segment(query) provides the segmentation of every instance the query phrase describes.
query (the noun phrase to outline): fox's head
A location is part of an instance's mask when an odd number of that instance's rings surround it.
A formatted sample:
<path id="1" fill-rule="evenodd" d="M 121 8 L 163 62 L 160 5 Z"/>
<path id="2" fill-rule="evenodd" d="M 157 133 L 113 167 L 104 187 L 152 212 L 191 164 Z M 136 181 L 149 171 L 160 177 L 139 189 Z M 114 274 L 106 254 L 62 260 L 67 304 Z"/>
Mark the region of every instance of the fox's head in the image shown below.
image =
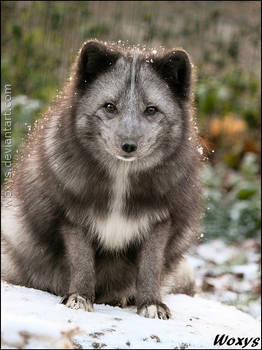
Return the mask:
<path id="1" fill-rule="evenodd" d="M 75 63 L 73 81 L 73 95 L 75 106 L 74 126 L 77 139 L 86 150 L 91 150 L 96 157 L 105 161 L 130 162 L 152 165 L 176 152 L 184 143 L 187 138 L 189 119 L 188 112 L 191 100 L 191 64 L 188 54 L 183 50 L 174 50 L 167 52 L 146 51 L 137 49 L 122 49 L 116 46 L 109 46 L 97 41 L 88 41 L 83 46 Z"/>

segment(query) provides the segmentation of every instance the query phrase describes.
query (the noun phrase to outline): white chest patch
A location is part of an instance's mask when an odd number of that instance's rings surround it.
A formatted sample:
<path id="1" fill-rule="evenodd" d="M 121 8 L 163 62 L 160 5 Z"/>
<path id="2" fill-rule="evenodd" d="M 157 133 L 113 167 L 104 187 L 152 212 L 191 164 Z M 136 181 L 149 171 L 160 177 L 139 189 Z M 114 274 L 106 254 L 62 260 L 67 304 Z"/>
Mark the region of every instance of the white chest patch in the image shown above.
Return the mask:
<path id="1" fill-rule="evenodd" d="M 122 212 L 123 206 L 125 201 L 125 197 L 129 190 L 129 183 L 128 178 L 129 164 L 124 162 L 120 166 L 112 175 L 114 179 L 114 182 L 111 193 L 111 204 L 109 213 L 107 217 L 102 219 L 98 217 L 93 219 L 92 226 L 97 235 L 101 245 L 110 250 L 119 249 L 125 246 L 133 239 L 141 234 L 147 232 L 150 223 L 146 217 L 139 220 L 132 220 L 125 217 Z"/>
<path id="2" fill-rule="evenodd" d="M 137 220 L 133 220 L 126 218 L 119 212 L 113 210 L 111 214 L 105 219 L 97 219 L 95 223 L 96 232 L 100 241 L 101 245 L 110 250 L 120 249 L 128 245 L 130 241 L 141 238 L 148 232 L 149 226 L 149 221 L 147 217 L 142 218 Z"/>
<path id="3" fill-rule="evenodd" d="M 93 218 L 92 222 L 92 226 L 102 246 L 108 249 L 113 250 L 121 249 L 128 245 L 132 241 L 142 239 L 149 231 L 151 223 L 159 221 L 167 217 L 167 212 L 161 212 L 149 213 L 134 219 L 127 218 L 123 213 L 123 207 L 125 204 L 126 195 L 130 192 L 130 184 L 128 178 L 128 174 L 131 164 L 123 161 L 121 165 L 113 175 L 114 179 L 114 184 L 112 190 L 111 208 L 107 217 L 103 219 L 97 218 Z"/>
<path id="4" fill-rule="evenodd" d="M 102 219 L 98 218 L 93 218 L 92 223 L 93 229 L 97 236 L 102 246 L 108 249 L 113 250 L 124 248 L 130 241 L 144 237 L 149 231 L 151 219 L 149 215 L 145 215 L 135 219 L 126 218 L 123 214 L 123 207 L 125 203 L 125 199 L 130 189 L 129 185 L 128 175 L 130 164 L 123 162 L 121 165 L 113 175 L 114 179 L 114 184 L 112 190 L 111 208 L 107 217 Z"/>

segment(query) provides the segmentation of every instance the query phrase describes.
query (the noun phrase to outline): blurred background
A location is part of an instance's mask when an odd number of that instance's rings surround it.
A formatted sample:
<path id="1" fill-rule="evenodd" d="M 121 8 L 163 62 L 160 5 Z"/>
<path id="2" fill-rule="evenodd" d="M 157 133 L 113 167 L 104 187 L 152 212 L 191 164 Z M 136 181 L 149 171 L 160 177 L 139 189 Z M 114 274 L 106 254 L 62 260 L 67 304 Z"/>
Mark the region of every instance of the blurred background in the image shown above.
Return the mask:
<path id="1" fill-rule="evenodd" d="M 261 290 L 260 273 L 261 187 L 260 177 L 261 169 L 260 155 L 261 151 L 261 95 L 261 5 L 259 1 L 87 1 L 1 1 L 2 57 L 1 99 L 4 100 L 4 84 L 12 84 L 12 149 L 13 155 L 26 133 L 54 99 L 69 77 L 69 69 L 83 41 L 94 38 L 106 41 L 123 42 L 127 45 L 146 45 L 150 47 L 163 46 L 167 48 L 182 47 L 188 51 L 192 57 L 197 79 L 195 105 L 203 150 L 203 178 L 205 208 L 199 240 L 201 244 L 192 253 L 192 261 L 197 271 L 198 292 L 236 306 L 256 317 L 260 314 L 259 297 Z M 3 127 L 0 139 L 4 140 Z M 2 102 L 2 113 L 5 108 Z M 2 167 L 1 180 L 4 173 Z"/>

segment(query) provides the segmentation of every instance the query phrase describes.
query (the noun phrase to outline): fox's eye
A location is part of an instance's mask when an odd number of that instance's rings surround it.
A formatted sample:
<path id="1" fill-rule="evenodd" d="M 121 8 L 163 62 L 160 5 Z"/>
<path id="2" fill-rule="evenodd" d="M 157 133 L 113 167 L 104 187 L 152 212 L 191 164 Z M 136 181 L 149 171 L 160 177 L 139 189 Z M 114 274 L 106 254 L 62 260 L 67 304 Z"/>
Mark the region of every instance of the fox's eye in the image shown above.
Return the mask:
<path id="1" fill-rule="evenodd" d="M 104 106 L 107 112 L 112 113 L 116 112 L 117 110 L 116 106 L 111 103 L 106 103 L 105 106 Z"/>
<path id="2" fill-rule="evenodd" d="M 153 106 L 150 106 L 146 108 L 145 113 L 145 114 L 149 115 L 153 115 L 157 112 L 157 108 Z"/>

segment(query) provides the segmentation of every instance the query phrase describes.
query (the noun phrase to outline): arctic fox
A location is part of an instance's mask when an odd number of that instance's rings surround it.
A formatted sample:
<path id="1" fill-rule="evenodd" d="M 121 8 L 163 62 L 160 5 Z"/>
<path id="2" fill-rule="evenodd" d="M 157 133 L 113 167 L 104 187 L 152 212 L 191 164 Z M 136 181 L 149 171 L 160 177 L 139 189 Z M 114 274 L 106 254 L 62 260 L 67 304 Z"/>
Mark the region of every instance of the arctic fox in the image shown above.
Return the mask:
<path id="1" fill-rule="evenodd" d="M 172 316 L 169 309 L 162 301 L 163 294 L 172 293 L 193 293 L 194 281 L 183 256 L 195 239 L 200 210 L 199 170 L 200 164 L 192 108 L 193 91 L 192 86 L 192 65 L 188 54 L 181 49 L 153 51 L 125 48 L 92 40 L 84 43 L 73 67 L 71 78 L 61 95 L 47 113 L 40 119 L 24 145 L 16 162 L 12 190 L 12 205 L 3 194 L 2 207 L 2 278 L 8 282 L 48 291 L 62 297 L 62 303 L 71 308 L 93 311 L 93 303 L 105 303 L 124 306 L 132 303 L 136 305 L 138 314 L 152 318 L 168 319 Z"/>

